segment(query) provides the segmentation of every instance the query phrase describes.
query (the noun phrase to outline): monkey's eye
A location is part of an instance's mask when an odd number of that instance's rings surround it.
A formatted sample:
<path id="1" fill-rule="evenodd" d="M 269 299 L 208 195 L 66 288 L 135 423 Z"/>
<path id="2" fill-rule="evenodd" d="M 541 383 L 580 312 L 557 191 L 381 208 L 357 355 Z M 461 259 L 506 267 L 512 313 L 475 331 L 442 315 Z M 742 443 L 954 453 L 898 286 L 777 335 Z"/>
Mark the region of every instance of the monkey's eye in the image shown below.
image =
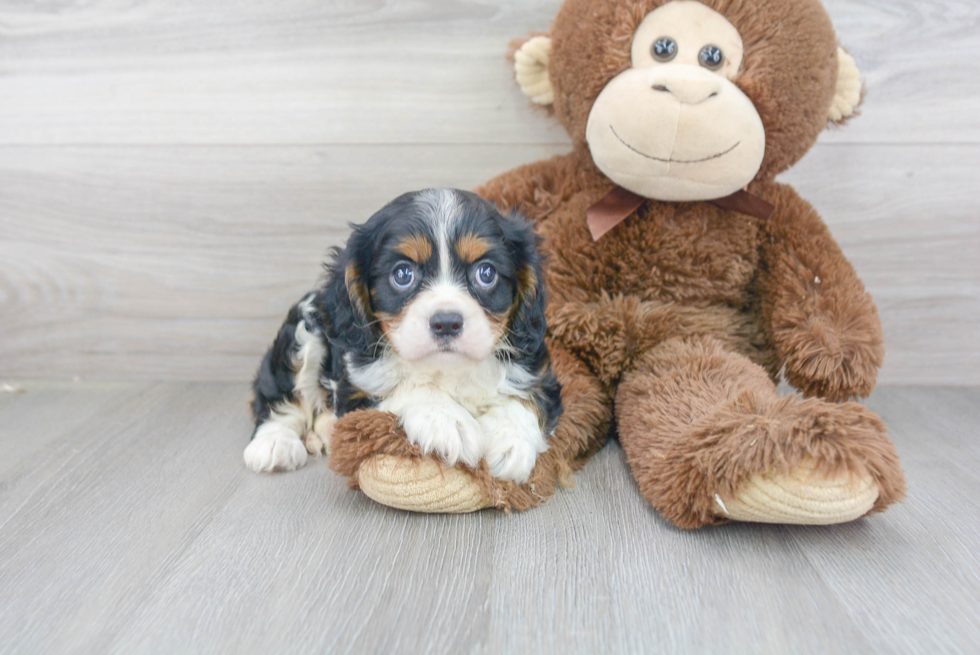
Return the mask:
<path id="1" fill-rule="evenodd" d="M 651 48 L 651 55 L 658 61 L 663 62 L 667 62 L 675 58 L 678 51 L 678 47 L 676 41 L 670 37 L 665 36 L 657 39 L 653 44 Z"/>
<path id="2" fill-rule="evenodd" d="M 394 287 L 399 290 L 406 290 L 412 287 L 415 281 L 415 271 L 413 267 L 405 262 L 397 266 L 393 271 L 391 275 L 391 282 Z"/>
<path id="3" fill-rule="evenodd" d="M 710 70 L 717 70 L 722 67 L 724 60 L 724 54 L 721 49 L 713 45 L 706 45 L 701 50 L 698 57 L 700 65 Z"/>
<path id="4" fill-rule="evenodd" d="M 496 284 L 498 277 L 496 269 L 490 263 L 483 263 L 477 267 L 474 277 L 476 285 L 485 289 L 490 289 Z"/>

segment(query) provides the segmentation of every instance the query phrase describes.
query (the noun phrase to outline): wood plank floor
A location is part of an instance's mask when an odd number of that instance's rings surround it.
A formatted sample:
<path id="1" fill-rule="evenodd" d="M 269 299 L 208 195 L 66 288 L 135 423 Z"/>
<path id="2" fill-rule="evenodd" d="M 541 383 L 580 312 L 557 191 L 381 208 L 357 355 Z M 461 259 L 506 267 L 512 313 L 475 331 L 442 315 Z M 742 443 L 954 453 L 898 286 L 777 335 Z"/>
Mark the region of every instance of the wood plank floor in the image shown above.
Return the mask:
<path id="1" fill-rule="evenodd" d="M 223 653 L 334 652 L 528 653 L 533 652 L 969 653 L 980 643 L 980 440 L 980 389 L 883 387 L 867 403 L 887 420 L 909 478 L 909 500 L 882 515 L 841 526 L 813 528 L 736 524 L 689 533 L 669 527 L 641 498 L 616 443 L 606 448 L 577 477 L 577 484 L 537 510 L 511 515 L 490 511 L 464 516 L 423 516 L 384 508 L 351 490 L 318 459 L 294 474 L 256 475 L 245 472 L 240 456 L 250 428 L 244 410 L 246 386 L 238 383 L 25 383 L 24 394 L 0 394 L 0 653 Z"/>

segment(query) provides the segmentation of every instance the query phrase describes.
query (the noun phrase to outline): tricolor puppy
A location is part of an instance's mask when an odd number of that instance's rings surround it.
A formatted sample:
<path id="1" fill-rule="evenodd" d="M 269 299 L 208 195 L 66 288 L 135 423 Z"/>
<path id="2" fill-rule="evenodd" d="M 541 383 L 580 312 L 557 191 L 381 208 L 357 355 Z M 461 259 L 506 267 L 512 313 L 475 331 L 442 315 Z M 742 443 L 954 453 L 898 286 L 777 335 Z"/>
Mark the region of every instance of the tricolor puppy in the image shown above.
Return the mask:
<path id="1" fill-rule="evenodd" d="M 484 458 L 495 478 L 520 482 L 528 480 L 538 454 L 545 451 L 561 411 L 560 387 L 551 369 L 545 342 L 545 297 L 537 236 L 520 216 L 503 217 L 492 204 L 471 193 L 454 190 L 427 190 L 400 196 L 354 230 L 344 250 L 337 249 L 323 285 L 293 307 L 261 365 L 254 384 L 255 431 L 243 457 L 252 471 L 292 470 L 304 465 L 308 453 L 327 452 L 330 430 L 337 417 L 358 408 L 373 408 L 397 414 L 409 440 L 452 466 L 459 461 L 475 467 Z"/>

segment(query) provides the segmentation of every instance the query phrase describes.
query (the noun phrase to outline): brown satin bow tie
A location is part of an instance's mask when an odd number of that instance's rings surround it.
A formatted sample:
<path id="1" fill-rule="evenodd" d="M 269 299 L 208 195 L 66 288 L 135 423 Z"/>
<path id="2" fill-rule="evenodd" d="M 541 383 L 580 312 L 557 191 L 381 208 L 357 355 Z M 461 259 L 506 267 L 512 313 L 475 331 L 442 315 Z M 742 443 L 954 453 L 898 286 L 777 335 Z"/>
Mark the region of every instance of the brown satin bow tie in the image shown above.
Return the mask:
<path id="1" fill-rule="evenodd" d="M 638 209 L 647 199 L 616 185 L 613 190 L 598 202 L 587 209 L 587 223 L 594 240 L 598 240 Z M 775 209 L 773 205 L 758 197 L 751 194 L 743 189 L 729 196 L 710 201 L 721 208 L 738 212 L 764 220 L 770 218 Z"/>

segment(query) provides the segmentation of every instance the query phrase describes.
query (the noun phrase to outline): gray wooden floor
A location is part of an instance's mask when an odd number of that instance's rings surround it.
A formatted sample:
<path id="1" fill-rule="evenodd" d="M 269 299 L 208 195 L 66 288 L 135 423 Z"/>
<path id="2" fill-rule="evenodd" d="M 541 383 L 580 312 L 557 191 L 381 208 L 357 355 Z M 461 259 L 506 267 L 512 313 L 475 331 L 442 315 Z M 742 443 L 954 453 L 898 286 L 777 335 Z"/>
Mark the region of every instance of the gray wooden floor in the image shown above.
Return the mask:
<path id="1" fill-rule="evenodd" d="M 881 388 L 868 403 L 888 420 L 909 476 L 909 500 L 882 516 L 828 529 L 739 525 L 684 534 L 668 526 L 641 498 L 614 443 L 580 473 L 577 486 L 523 515 L 418 516 L 383 508 L 347 488 L 319 459 L 293 475 L 259 476 L 246 473 L 240 457 L 248 432 L 245 383 L 290 304 L 315 280 L 325 251 L 346 238 L 348 221 L 360 221 L 397 193 L 427 186 L 473 187 L 514 166 L 569 150 L 566 134 L 520 95 L 503 58 L 509 39 L 547 28 L 562 0 L 226 0 L 0 1 L 0 383 L 17 377 L 86 378 L 84 383 L 24 383 L 26 394 L 0 394 L 0 653 L 551 652 L 948 653 L 980 649 L 980 388 Z M 814 150 L 783 177 L 818 208 L 878 302 L 890 351 L 881 378 L 889 383 L 980 385 L 980 193 L 980 3 L 975 0 L 824 0 L 842 39 L 865 74 L 868 93 L 861 118 L 823 135 Z M 96 382 L 100 378 L 175 382 Z"/>
<path id="2" fill-rule="evenodd" d="M 246 473 L 240 457 L 249 429 L 245 413 L 246 386 L 238 383 L 25 383 L 26 393 L 0 395 L 0 653 L 464 652 L 485 653 L 577 652 L 928 653 L 975 652 L 980 641 L 980 439 L 980 388 L 881 388 L 868 403 L 888 421 L 908 475 L 910 498 L 884 515 L 830 528 L 736 525 L 687 533 L 671 528 L 640 498 L 616 443 L 604 449 L 577 478 L 577 485 L 536 510 L 512 516 L 492 511 L 463 516 L 413 515 L 379 506 L 346 486 L 320 459 L 296 473 L 264 476 Z"/>

